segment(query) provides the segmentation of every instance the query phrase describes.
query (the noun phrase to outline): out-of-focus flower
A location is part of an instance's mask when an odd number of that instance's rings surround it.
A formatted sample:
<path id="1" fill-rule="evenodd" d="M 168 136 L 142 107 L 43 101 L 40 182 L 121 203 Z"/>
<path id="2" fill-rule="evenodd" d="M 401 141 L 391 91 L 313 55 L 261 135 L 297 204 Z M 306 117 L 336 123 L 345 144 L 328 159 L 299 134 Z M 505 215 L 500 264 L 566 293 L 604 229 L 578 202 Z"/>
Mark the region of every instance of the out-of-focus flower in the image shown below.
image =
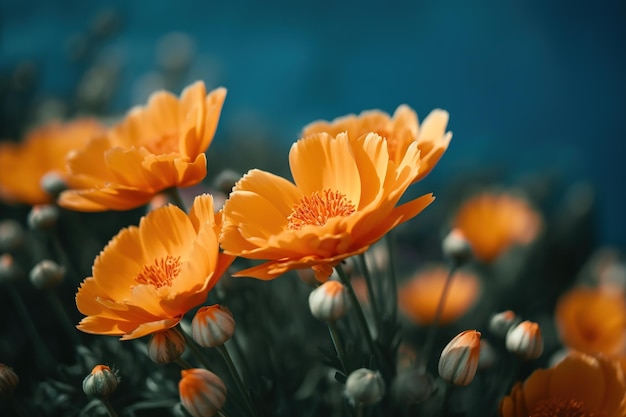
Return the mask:
<path id="1" fill-rule="evenodd" d="M 63 281 L 66 273 L 66 268 L 51 260 L 46 259 L 37 263 L 30 271 L 29 276 L 31 282 L 35 287 L 43 290 L 46 289 L 50 289 L 55 287 Z"/>
<path id="2" fill-rule="evenodd" d="M 447 111 L 439 109 L 435 109 L 425 118 L 420 127 L 417 115 L 408 105 L 400 105 L 392 116 L 379 110 L 373 110 L 365 111 L 358 115 L 352 114 L 337 118 L 330 122 L 326 121 L 316 121 L 306 126 L 303 131 L 302 138 L 314 133 L 325 132 L 334 137 L 343 132 L 347 132 L 349 137 L 357 138 L 371 132 L 376 133 L 386 139 L 389 157 L 395 164 L 400 164 L 411 143 L 416 143 L 420 153 L 420 169 L 413 181 L 417 181 L 423 178 L 432 170 L 448 147 L 452 137 L 452 132 L 446 132 L 449 115 Z"/>
<path id="3" fill-rule="evenodd" d="M 449 272 L 444 266 L 435 266 L 419 272 L 400 287 L 398 294 L 399 307 L 406 316 L 418 324 L 429 324 L 434 321 L 437 309 Z M 442 325 L 448 324 L 458 319 L 472 307 L 480 295 L 481 287 L 479 278 L 470 272 L 456 271 L 453 277 L 448 290 L 446 299 L 439 322 Z"/>
<path id="4" fill-rule="evenodd" d="M 489 326 L 489 330 L 496 335 L 501 337 L 505 337 L 510 329 L 515 325 L 521 321 L 514 312 L 510 310 L 507 310 L 502 312 L 494 314 L 490 320 Z"/>
<path id="5" fill-rule="evenodd" d="M 233 336 L 235 329 L 235 321 L 230 311 L 222 305 L 202 306 L 196 313 L 192 321 L 192 337 L 198 344 L 204 347 L 212 347 L 221 346 Z"/>
<path id="6" fill-rule="evenodd" d="M 12 283 L 17 281 L 24 277 L 24 272 L 20 266 L 16 263 L 14 257 L 8 253 L 0 255 L 0 283 Z"/>
<path id="7" fill-rule="evenodd" d="M 26 234 L 24 229 L 20 223 L 13 219 L 8 219 L 0 221 L 0 252 L 12 252 L 23 246 L 26 241 Z"/>
<path id="8" fill-rule="evenodd" d="M 475 256 L 486 263 L 492 261 L 505 251 L 515 244 L 525 245 L 531 243 L 537 236 L 542 226 L 542 220 L 538 212 L 531 208 L 524 199 L 505 193 L 500 194 L 485 192 L 469 199 L 462 204 L 457 213 L 454 220 L 454 226 L 460 229 L 471 245 Z"/>
<path id="9" fill-rule="evenodd" d="M 19 378 L 12 368 L 4 364 L 0 363 L 0 397 L 6 398 L 12 396 L 14 391 L 19 383 Z"/>
<path id="10" fill-rule="evenodd" d="M 469 385 L 473 380 L 477 370 L 480 357 L 480 339 L 481 333 L 474 330 L 467 330 L 462 332 L 450 341 L 442 351 L 438 365 L 438 371 L 440 376 L 445 380 L 455 385 L 464 386 Z"/>
<path id="11" fill-rule="evenodd" d="M 420 167 L 415 162 L 419 152 L 415 143 L 410 145 L 403 159 L 397 164 L 389 159 L 386 140 L 374 133 L 356 138 L 340 133 L 336 138 L 322 132 L 302 139 L 292 146 L 289 157 L 291 170 L 295 183 L 261 170 L 253 169 L 237 183 L 223 209 L 225 221 L 220 241 L 226 253 L 253 259 L 266 259 L 266 263 L 238 272 L 236 276 L 249 276 L 262 279 L 272 279 L 292 269 L 314 268 L 318 281 L 326 281 L 337 264 L 344 259 L 364 252 L 391 229 L 415 216 L 434 200 L 434 196 L 428 194 L 396 207 Z"/>
<path id="12" fill-rule="evenodd" d="M 110 335 L 121 335 L 123 340 L 136 338 L 176 326 L 186 312 L 205 301 L 208 292 L 216 283 L 234 258 L 220 253 L 217 238 L 221 222 L 220 216 L 214 214 L 212 198 L 209 194 L 196 197 L 189 215 L 172 205 L 155 210 L 143 217 L 138 227 L 132 226 L 123 230 L 114 237 L 96 259 L 93 268 L 93 276 L 84 280 L 76 296 L 77 307 L 85 316 L 77 327 L 87 333 Z"/>
<path id="13" fill-rule="evenodd" d="M 83 390 L 86 394 L 102 399 L 108 398 L 117 388 L 119 383 L 119 380 L 115 372 L 105 365 L 96 365 L 83 381 Z"/>
<path id="14" fill-rule="evenodd" d="M 620 293 L 610 294 L 600 288 L 576 287 L 560 297 L 557 303 L 555 314 L 556 325 L 562 342 L 570 348 L 587 353 L 602 353 L 608 355 L 616 355 L 624 350 L 626 343 L 626 303 Z"/>
<path id="15" fill-rule="evenodd" d="M 374 404 L 380 401 L 384 395 L 385 391 L 385 384 L 383 378 L 379 372 L 364 368 L 361 368 L 351 372 L 346 381 L 345 392 L 348 398 L 358 404 Z"/>
<path id="16" fill-rule="evenodd" d="M 531 360 L 539 358 L 543 352 L 543 339 L 539 325 L 537 323 L 529 321 L 523 321 L 508 331 L 506 338 L 506 346 L 508 351 L 518 355 L 526 360 Z"/>
<path id="17" fill-rule="evenodd" d="M 430 375 L 414 368 L 408 368 L 399 372 L 393 381 L 391 389 L 391 394 L 396 401 L 401 404 L 417 404 L 423 402 L 431 396 L 435 390 L 434 384 Z"/>
<path id="18" fill-rule="evenodd" d="M 212 142 L 226 93 L 226 89 L 218 88 L 207 95 L 203 82 L 197 82 L 182 91 L 180 99 L 165 91 L 156 92 L 150 98 L 146 107 L 138 107 L 131 110 L 122 122 L 110 129 L 106 136 L 94 139 L 82 150 L 71 155 L 68 161 L 70 171 L 68 179 L 69 190 L 64 191 L 59 198 L 59 204 L 65 208 L 84 211 L 128 210 L 148 203 L 155 194 L 172 187 L 186 187 L 199 183 L 206 175 L 206 157 L 204 153 Z"/>
<path id="19" fill-rule="evenodd" d="M 518 382 L 512 389 L 509 395 L 502 399 L 499 408 L 500 417 L 594 416 L 611 417 L 622 417 L 626 415 L 626 403 L 625 399 L 626 385 L 623 373 L 617 362 L 601 355 L 593 356 L 572 351 L 568 356 L 552 368 L 535 370 L 523 383 Z"/>
<path id="20" fill-rule="evenodd" d="M 176 361 L 184 352 L 186 348 L 186 342 L 182 333 L 176 328 L 171 328 L 166 330 L 158 332 L 152 334 L 147 345 L 147 349 L 148 355 L 155 363 L 164 364 L 170 363 Z"/>
<path id="21" fill-rule="evenodd" d="M 333 280 L 329 280 L 311 292 L 309 296 L 309 305 L 312 315 L 318 319 L 329 322 L 333 322 L 344 316 L 348 310 L 350 306 L 347 289 L 341 282 Z"/>
<path id="22" fill-rule="evenodd" d="M 442 249 L 445 256 L 451 260 L 457 265 L 461 265 L 469 261 L 473 255 L 471 246 L 469 242 L 465 237 L 463 233 L 460 229 L 456 228 L 450 231 L 442 241 Z"/>
<path id="23" fill-rule="evenodd" d="M 181 379 L 179 383 L 179 393 L 181 402 L 185 409 L 194 417 L 210 417 L 215 415 L 223 406 L 226 400 L 227 389 L 222 380 L 215 374 L 205 369 L 198 368 L 196 369 L 181 370 Z"/>
<path id="24" fill-rule="evenodd" d="M 94 119 L 79 119 L 68 123 L 53 122 L 35 129 L 28 133 L 23 142 L 19 143 L 2 142 L 0 146 L 0 199 L 9 202 L 33 205 L 53 202 L 54 198 L 42 188 L 41 183 L 46 174 L 53 173 L 57 174 L 59 178 L 65 179 L 67 174 L 66 163 L 66 157 L 72 151 L 83 148 L 89 140 L 104 133 L 106 129 Z"/>
<path id="25" fill-rule="evenodd" d="M 54 228 L 56 225 L 60 214 L 59 209 L 56 205 L 48 204 L 39 204 L 33 206 L 28 215 L 27 221 L 31 230 L 46 230 Z"/>

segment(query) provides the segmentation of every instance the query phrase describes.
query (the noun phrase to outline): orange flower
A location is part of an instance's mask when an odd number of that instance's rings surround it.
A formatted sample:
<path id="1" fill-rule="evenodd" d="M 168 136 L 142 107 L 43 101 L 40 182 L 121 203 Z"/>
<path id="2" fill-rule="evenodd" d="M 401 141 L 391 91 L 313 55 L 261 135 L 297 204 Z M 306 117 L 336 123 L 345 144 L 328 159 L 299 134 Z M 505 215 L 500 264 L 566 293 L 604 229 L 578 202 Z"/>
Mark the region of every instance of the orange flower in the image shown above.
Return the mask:
<path id="1" fill-rule="evenodd" d="M 41 186 L 42 178 L 49 173 L 57 174 L 61 179 L 65 179 L 67 174 L 66 165 L 66 156 L 70 151 L 82 148 L 93 137 L 101 134 L 105 131 L 103 126 L 94 119 L 80 119 L 66 123 L 52 122 L 29 132 L 22 143 L 11 143 L 7 142 L 0 144 L 0 198 L 8 202 L 17 202 L 31 205 L 51 203 L 54 197 L 45 192 Z"/>
<path id="2" fill-rule="evenodd" d="M 302 137 L 306 137 L 311 134 L 325 132 L 332 136 L 336 136 L 340 133 L 347 132 L 350 138 L 357 138 L 372 131 L 386 138 L 389 157 L 398 165 L 402 161 L 407 150 L 413 142 L 417 142 L 417 146 L 421 153 L 420 169 L 413 181 L 417 181 L 423 178 L 432 170 L 446 150 L 452 137 L 452 132 L 445 132 L 450 115 L 445 110 L 435 109 L 425 118 L 420 127 L 417 115 L 408 105 L 400 105 L 391 117 L 386 113 L 376 110 L 365 111 L 358 115 L 352 114 L 337 118 L 330 122 L 326 121 L 317 121 L 305 126 Z"/>
<path id="3" fill-rule="evenodd" d="M 523 383 L 518 382 L 500 403 L 499 412 L 500 417 L 523 417 L 576 416 L 621 417 L 626 416 L 626 403 L 624 395 L 626 391 L 626 384 L 623 373 L 617 362 L 600 355 L 594 356 L 573 352 L 552 368 L 535 370 Z"/>
<path id="4" fill-rule="evenodd" d="M 496 194 L 487 192 L 477 195 L 463 203 L 456 215 L 454 226 L 460 229 L 471 245 L 475 256 L 482 261 L 489 262 L 493 260 L 514 244 L 530 244 L 539 233 L 542 222 L 540 215 L 528 205 L 527 201 L 509 194 Z"/>
<path id="5" fill-rule="evenodd" d="M 429 324 L 433 322 L 448 274 L 448 270 L 443 266 L 436 266 L 419 272 L 411 279 L 402 285 L 398 294 L 399 305 L 404 314 L 409 318 L 419 324 Z M 452 279 L 440 319 L 440 325 L 448 324 L 458 319 L 470 309 L 477 299 L 480 293 L 480 281 L 475 275 L 468 272 L 456 271 Z"/>
<path id="6" fill-rule="evenodd" d="M 364 252 L 392 228 L 415 216 L 434 200 L 430 193 L 400 206 L 396 206 L 420 167 L 413 162 L 418 158 L 417 144 L 410 145 L 405 157 L 398 165 L 390 160 L 385 139 L 374 133 L 356 138 L 340 133 L 336 138 L 322 132 L 300 140 L 292 146 L 289 157 L 291 170 L 295 183 L 261 170 L 251 170 L 237 183 L 224 207 L 224 225 L 221 237 L 222 246 L 227 253 L 253 259 L 268 259 L 265 263 L 239 272 L 236 276 L 249 276 L 262 279 L 273 279 L 289 270 L 313 267 L 318 280 L 325 281 L 340 260 Z"/>
<path id="7" fill-rule="evenodd" d="M 70 174 L 68 182 L 71 189 L 62 193 L 59 200 L 60 206 L 81 211 L 128 210 L 148 203 L 155 194 L 172 187 L 185 187 L 197 184 L 206 176 L 206 157 L 204 153 L 212 141 L 227 91 L 220 87 L 207 95 L 203 82 L 197 82 L 182 91 L 180 99 L 165 91 L 154 93 L 149 100 L 147 107 L 132 109 L 122 122 L 112 128 L 107 135 L 90 142 L 86 148 L 72 155 L 69 161 Z"/>
<path id="8" fill-rule="evenodd" d="M 620 295 L 612 295 L 599 288 L 578 287 L 561 296 L 557 303 L 555 314 L 556 323 L 562 342 L 570 348 L 587 353 L 601 353 L 612 356 L 623 352 L 626 345 L 626 304 Z"/>
<path id="9" fill-rule="evenodd" d="M 220 216 L 214 215 L 212 198 L 209 194 L 196 197 L 189 216 L 172 204 L 155 210 L 143 217 L 138 227 L 132 226 L 123 230 L 114 237 L 96 259 L 93 268 L 93 276 L 84 280 L 76 296 L 77 307 L 85 316 L 77 327 L 87 333 L 110 335 L 123 335 L 122 340 L 132 339 L 173 327 L 178 323 L 186 312 L 205 301 L 208 293 L 234 258 L 219 253 L 217 238 L 221 223 Z"/>

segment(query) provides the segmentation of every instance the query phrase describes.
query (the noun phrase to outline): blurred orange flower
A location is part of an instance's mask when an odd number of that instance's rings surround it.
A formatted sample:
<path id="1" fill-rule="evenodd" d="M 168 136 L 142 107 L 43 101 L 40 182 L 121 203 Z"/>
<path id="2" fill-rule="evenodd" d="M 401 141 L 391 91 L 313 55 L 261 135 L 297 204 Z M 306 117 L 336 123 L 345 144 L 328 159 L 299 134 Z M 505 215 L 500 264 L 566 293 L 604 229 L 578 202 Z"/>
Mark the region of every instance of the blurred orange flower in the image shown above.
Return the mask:
<path id="1" fill-rule="evenodd" d="M 623 353 L 626 346 L 626 303 L 619 293 L 615 295 L 607 292 L 600 288 L 576 287 L 560 297 L 557 303 L 555 314 L 555 319 L 561 340 L 567 347 L 587 353 L 602 353 L 610 356 Z"/>
<path id="2" fill-rule="evenodd" d="M 523 199 L 509 194 L 499 194 L 486 192 L 475 196 L 465 201 L 459 209 L 454 220 L 454 227 L 459 228 L 470 243 L 475 256 L 486 263 L 492 261 L 514 244 L 529 244 L 537 237 L 542 225 L 542 220 L 539 214 Z"/>
<path id="3" fill-rule="evenodd" d="M 291 170 L 295 183 L 264 171 L 253 169 L 237 183 L 224 207 L 224 225 L 220 241 L 225 252 L 247 258 L 269 260 L 263 264 L 238 272 L 236 276 L 248 276 L 264 279 L 273 279 L 289 270 L 313 267 L 318 280 L 325 281 L 341 260 L 364 252 L 391 229 L 415 216 L 434 200 L 434 196 L 428 194 L 396 207 L 418 170 L 420 165 L 414 163 L 419 153 L 416 142 L 409 146 L 404 159 L 398 164 L 389 159 L 386 141 L 375 133 L 355 138 L 343 133 L 334 137 L 322 132 L 302 139 L 292 146 L 289 157 Z"/>
<path id="4" fill-rule="evenodd" d="M 189 215 L 172 204 L 152 211 L 143 217 L 138 227 L 132 226 L 123 230 L 114 237 L 95 260 L 93 268 L 93 276 L 85 279 L 76 294 L 76 303 L 80 312 L 86 315 L 76 327 L 87 333 L 107 335 L 121 335 L 123 340 L 132 339 L 173 327 L 178 323 L 186 312 L 205 301 L 207 295 L 233 260 L 233 257 L 219 253 L 217 238 L 221 225 L 220 216 L 215 214 L 211 195 L 203 195 L 196 198 Z"/>
<path id="5" fill-rule="evenodd" d="M 626 402 L 625 398 L 626 384 L 622 370 L 617 362 L 601 355 L 593 356 L 576 352 L 572 352 L 553 368 L 535 370 L 524 383 L 518 382 L 500 403 L 499 412 L 500 417 L 518 417 L 579 416 L 626 417 Z"/>
<path id="6" fill-rule="evenodd" d="M 303 131 L 302 138 L 314 133 L 325 132 L 332 136 L 336 136 L 340 133 L 347 132 L 349 137 L 356 138 L 368 133 L 373 132 L 387 139 L 388 156 L 397 164 L 401 162 L 407 150 L 412 143 L 417 142 L 417 146 L 420 151 L 420 169 L 413 181 L 417 181 L 423 178 L 432 170 L 448 147 L 452 137 L 452 132 L 446 132 L 449 115 L 447 111 L 439 109 L 435 109 L 425 118 L 420 127 L 417 115 L 408 105 L 400 105 L 392 116 L 379 110 L 368 110 L 356 115 L 352 114 L 337 118 L 332 121 L 316 121 L 306 126 Z"/>
<path id="7" fill-rule="evenodd" d="M 59 204 L 65 208 L 82 211 L 128 210 L 148 203 L 155 194 L 172 187 L 185 187 L 197 184 L 206 176 L 206 157 L 204 153 L 212 142 L 217 126 L 226 92 L 225 88 L 218 88 L 207 95 L 204 82 L 197 82 L 182 91 L 180 99 L 165 91 L 156 92 L 150 98 L 146 107 L 138 107 L 131 110 L 122 121 L 111 129 L 106 136 L 91 141 L 85 149 L 72 155 L 69 160 L 70 175 L 68 181 L 70 189 L 61 194 Z"/>
<path id="8" fill-rule="evenodd" d="M 90 139 L 103 133 L 106 129 L 94 119 L 79 119 L 66 123 L 52 122 L 33 130 L 29 132 L 22 143 L 4 142 L 0 144 L 0 198 L 5 201 L 13 203 L 22 203 L 33 205 L 51 203 L 54 197 L 45 192 L 41 186 L 42 178 L 49 173 L 59 175 L 60 180 L 67 176 L 66 157 L 70 151 L 82 148 Z"/>
<path id="9" fill-rule="evenodd" d="M 419 324 L 429 324 L 433 322 L 439 301 L 441 297 L 448 274 L 447 268 L 443 266 L 435 266 L 419 272 L 399 288 L 398 298 L 400 310 L 410 319 Z M 477 276 L 469 272 L 457 271 L 454 275 L 449 288 L 440 320 L 441 325 L 448 324 L 458 319 L 473 306 L 480 294 L 480 282 Z"/>

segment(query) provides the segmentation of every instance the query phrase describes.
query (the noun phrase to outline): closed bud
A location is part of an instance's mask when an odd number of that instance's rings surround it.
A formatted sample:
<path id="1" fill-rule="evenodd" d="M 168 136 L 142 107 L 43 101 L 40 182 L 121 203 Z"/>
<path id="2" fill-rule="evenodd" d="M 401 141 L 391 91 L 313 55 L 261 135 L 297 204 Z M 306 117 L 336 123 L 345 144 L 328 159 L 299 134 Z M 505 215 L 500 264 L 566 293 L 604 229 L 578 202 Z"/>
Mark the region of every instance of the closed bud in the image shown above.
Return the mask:
<path id="1" fill-rule="evenodd" d="M 223 406 L 226 400 L 226 396 L 227 390 L 225 385 L 219 377 L 206 369 L 188 369 L 181 371 L 181 379 L 179 383 L 179 390 L 180 400 L 183 406 L 190 415 L 194 417 L 210 417 L 215 415 Z"/>
<path id="2" fill-rule="evenodd" d="M 16 263 L 13 257 L 9 254 L 0 255 L 0 282 L 7 283 L 18 281 L 24 277 L 24 272 L 20 266 Z"/>
<path id="3" fill-rule="evenodd" d="M 531 360 L 539 358 L 543 352 L 543 340 L 540 328 L 537 323 L 529 321 L 523 321 L 509 331 L 506 337 L 506 346 L 507 350 L 521 357 L 526 360 Z"/>
<path id="4" fill-rule="evenodd" d="M 443 240 L 442 245 L 442 249 L 445 256 L 453 261 L 456 265 L 461 265 L 469 261 L 473 256 L 472 248 L 469 242 L 465 237 L 463 233 L 460 229 L 456 228 L 449 232 L 447 236 Z"/>
<path id="5" fill-rule="evenodd" d="M 491 317 L 489 325 L 489 330 L 495 335 L 504 338 L 507 334 L 510 329 L 520 321 L 514 312 L 510 310 L 507 310 L 496 314 Z"/>
<path id="6" fill-rule="evenodd" d="M 462 332 L 452 339 L 443 350 L 441 354 L 438 366 L 439 375 L 445 380 L 455 385 L 464 386 L 469 385 L 473 380 L 477 370 L 480 356 L 480 339 L 481 333 L 475 330 L 467 330 Z"/>
<path id="7" fill-rule="evenodd" d="M 350 306 L 347 289 L 342 283 L 333 280 L 329 280 L 312 291 L 309 297 L 309 305 L 312 315 L 320 320 L 328 322 L 333 322 L 345 315 Z"/>
<path id="8" fill-rule="evenodd" d="M 179 330 L 175 328 L 171 328 L 164 331 L 153 333 L 147 345 L 148 355 L 155 363 L 164 364 L 170 363 L 175 361 L 184 353 L 186 346 L 185 338 Z"/>
<path id="9" fill-rule="evenodd" d="M 65 181 L 60 173 L 53 171 L 51 171 L 42 176 L 40 183 L 40 187 L 47 193 L 51 196 L 56 197 L 63 191 L 67 189 L 67 185 Z"/>
<path id="10" fill-rule="evenodd" d="M 434 393 L 434 387 L 432 379 L 430 375 L 416 369 L 407 369 L 400 372 L 393 381 L 391 390 L 391 394 L 395 401 L 402 405 L 417 404 L 427 400 Z"/>
<path id="11" fill-rule="evenodd" d="M 385 386 L 383 378 L 379 372 L 370 370 L 365 368 L 361 368 L 352 372 L 348 377 L 346 381 L 345 392 L 348 398 L 350 398 L 355 404 L 374 404 L 380 401 L 384 395 L 385 391 Z"/>
<path id="12" fill-rule="evenodd" d="M 106 399 L 116 390 L 119 380 L 115 372 L 113 372 L 107 365 L 96 365 L 88 376 L 83 381 L 83 391 L 88 395 L 101 399 Z"/>
<path id="13" fill-rule="evenodd" d="M 42 260 L 33 267 L 30 272 L 30 279 L 32 284 L 39 289 L 48 289 L 56 287 L 64 279 L 66 271 L 64 267 L 50 260 Z"/>
<path id="14" fill-rule="evenodd" d="M 29 227 L 34 230 L 46 230 L 55 227 L 59 217 L 59 207 L 52 205 L 45 204 L 33 206 L 28 215 L 28 219 L 27 219 Z"/>
<path id="15" fill-rule="evenodd" d="M 8 220 L 0 221 L 0 252 L 12 252 L 22 247 L 26 239 L 26 235 L 24 229 L 20 223 L 14 220 L 10 219 Z"/>
<path id="16" fill-rule="evenodd" d="M 19 383 L 19 379 L 16 373 L 11 368 L 6 365 L 0 363 L 0 397 L 7 398 L 12 396 L 15 389 Z"/>
<path id="17" fill-rule="evenodd" d="M 192 338 L 200 345 L 206 347 L 214 347 L 223 345 L 226 341 L 230 339 L 234 333 L 235 329 L 235 321 L 230 311 L 226 307 L 219 305 L 201 307 L 196 313 L 192 321 Z"/>

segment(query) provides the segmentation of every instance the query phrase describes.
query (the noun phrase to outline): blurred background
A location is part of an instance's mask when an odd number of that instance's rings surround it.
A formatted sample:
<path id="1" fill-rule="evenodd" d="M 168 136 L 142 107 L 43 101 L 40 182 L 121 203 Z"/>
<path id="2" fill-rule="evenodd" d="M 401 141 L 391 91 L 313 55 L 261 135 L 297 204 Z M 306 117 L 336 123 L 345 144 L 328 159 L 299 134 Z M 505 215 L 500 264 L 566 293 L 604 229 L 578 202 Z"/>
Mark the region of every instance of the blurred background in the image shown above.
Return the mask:
<path id="1" fill-rule="evenodd" d="M 626 108 L 625 52 L 626 30 L 626 3 L 619 0 L 603 2 L 497 2 L 390 0 L 292 2 L 287 0 L 210 2 L 200 1 L 29 1 L 1 0 L 0 5 L 0 138 L 19 139 L 27 129 L 50 118 L 92 114 L 113 120 L 160 87 L 179 93 L 188 83 L 201 78 L 209 87 L 226 86 L 228 93 L 216 139 L 208 154 L 217 174 L 219 168 L 230 165 L 242 171 L 253 167 L 287 169 L 287 151 L 305 124 L 317 119 L 329 119 L 374 108 L 392 113 L 403 102 L 413 107 L 422 119 L 434 108 L 448 109 L 453 140 L 446 155 L 420 188 L 437 193 L 453 179 L 471 175 L 502 185 L 540 176 L 542 181 L 584 185 L 594 196 L 599 244 L 626 246 L 623 160 L 625 153 L 623 119 Z"/>

